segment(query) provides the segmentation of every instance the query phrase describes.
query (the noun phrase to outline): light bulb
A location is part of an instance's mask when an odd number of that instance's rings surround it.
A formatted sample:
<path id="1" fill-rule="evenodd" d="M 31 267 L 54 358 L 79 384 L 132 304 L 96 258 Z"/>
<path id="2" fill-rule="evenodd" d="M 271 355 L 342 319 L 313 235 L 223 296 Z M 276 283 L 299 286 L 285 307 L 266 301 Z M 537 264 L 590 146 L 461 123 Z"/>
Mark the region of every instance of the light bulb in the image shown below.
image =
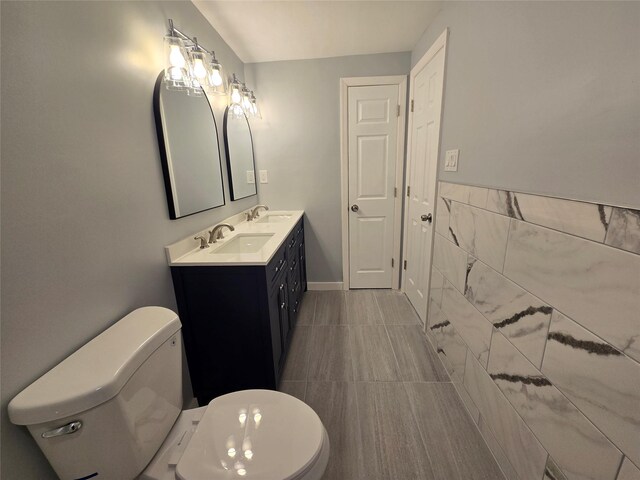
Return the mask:
<path id="1" fill-rule="evenodd" d="M 202 60 L 198 58 L 198 59 L 195 60 L 194 65 L 194 73 L 197 78 L 201 79 L 206 77 L 206 69 Z"/>
<path id="2" fill-rule="evenodd" d="M 239 104 L 242 98 L 238 87 L 234 86 L 235 87 L 232 87 L 231 101 L 235 104 Z"/>
<path id="3" fill-rule="evenodd" d="M 179 45 L 171 45 L 170 50 L 169 59 L 171 66 L 176 67 L 180 69 L 184 67 L 186 63 L 185 59 L 181 52 L 181 49 Z"/>
<path id="4" fill-rule="evenodd" d="M 223 79 L 218 68 L 213 67 L 212 69 L 211 78 L 211 83 L 214 87 L 218 87 L 222 85 L 223 83 Z"/>

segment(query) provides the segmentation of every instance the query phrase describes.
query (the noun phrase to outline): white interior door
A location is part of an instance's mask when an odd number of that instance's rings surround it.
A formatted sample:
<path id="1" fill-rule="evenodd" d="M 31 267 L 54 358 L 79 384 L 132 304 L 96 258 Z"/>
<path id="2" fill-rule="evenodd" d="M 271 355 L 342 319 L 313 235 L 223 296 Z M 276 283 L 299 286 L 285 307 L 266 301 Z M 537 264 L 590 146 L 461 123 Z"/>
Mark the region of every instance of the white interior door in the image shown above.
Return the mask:
<path id="1" fill-rule="evenodd" d="M 426 321 L 432 251 L 434 207 L 436 196 L 436 182 L 442 100 L 445 50 L 443 45 L 424 65 L 419 64 L 411 71 L 411 94 L 413 111 L 410 115 L 409 159 L 407 183 L 408 193 L 408 203 L 406 207 L 406 231 L 405 268 L 403 288 L 422 321 Z"/>
<path id="2" fill-rule="evenodd" d="M 394 233 L 395 185 L 396 177 L 399 85 L 376 85 L 348 87 L 348 140 L 349 262 L 350 288 L 392 288 L 392 262 Z"/>

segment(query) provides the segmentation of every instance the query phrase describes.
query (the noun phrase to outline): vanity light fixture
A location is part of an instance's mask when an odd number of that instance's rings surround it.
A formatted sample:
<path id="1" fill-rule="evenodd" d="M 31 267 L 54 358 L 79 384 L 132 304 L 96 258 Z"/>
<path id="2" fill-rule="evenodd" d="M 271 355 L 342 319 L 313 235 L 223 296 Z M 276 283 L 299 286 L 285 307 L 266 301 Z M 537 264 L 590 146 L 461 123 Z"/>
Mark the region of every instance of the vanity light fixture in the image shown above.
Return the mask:
<path id="1" fill-rule="evenodd" d="M 207 50 L 199 44 L 196 37 L 190 37 L 174 27 L 173 21 L 169 18 L 169 33 L 164 37 L 165 51 L 165 81 L 168 89 L 175 89 L 186 90 L 189 95 L 202 95 L 202 90 L 215 95 L 226 95 L 227 82 L 223 67 L 215 57 L 215 52 Z"/>

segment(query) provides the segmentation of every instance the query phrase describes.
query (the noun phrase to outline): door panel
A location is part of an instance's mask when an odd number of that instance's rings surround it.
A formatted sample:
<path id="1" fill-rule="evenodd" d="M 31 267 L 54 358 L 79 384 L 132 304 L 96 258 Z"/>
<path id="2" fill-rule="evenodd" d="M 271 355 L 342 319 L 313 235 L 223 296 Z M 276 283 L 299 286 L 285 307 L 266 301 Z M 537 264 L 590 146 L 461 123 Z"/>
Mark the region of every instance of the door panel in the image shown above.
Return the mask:
<path id="1" fill-rule="evenodd" d="M 408 183 L 410 190 L 407 207 L 408 217 L 405 283 L 403 288 L 422 321 L 426 321 L 433 234 L 433 224 L 426 219 L 429 214 L 434 217 L 435 190 L 440 128 L 444 63 L 444 47 L 417 73 L 412 72 L 414 109 L 410 122 L 409 168 Z"/>
<path id="2" fill-rule="evenodd" d="M 396 113 L 399 91 L 398 85 L 348 87 L 349 198 L 349 206 L 357 205 L 357 209 L 349 211 L 349 259 L 351 288 L 390 288 L 392 284 L 393 233 L 395 201 L 394 190 L 396 179 L 398 117 Z"/>

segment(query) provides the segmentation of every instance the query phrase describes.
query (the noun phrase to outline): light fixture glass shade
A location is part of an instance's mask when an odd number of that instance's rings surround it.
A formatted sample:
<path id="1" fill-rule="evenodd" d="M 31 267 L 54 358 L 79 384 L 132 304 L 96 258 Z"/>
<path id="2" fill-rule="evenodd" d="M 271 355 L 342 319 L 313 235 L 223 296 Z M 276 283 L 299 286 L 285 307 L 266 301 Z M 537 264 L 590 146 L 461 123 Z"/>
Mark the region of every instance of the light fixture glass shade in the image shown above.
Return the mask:
<path id="1" fill-rule="evenodd" d="M 257 103 L 257 100 L 253 91 L 250 92 L 251 110 L 251 116 L 252 116 L 258 119 L 262 119 L 262 116 L 259 107 Z"/>
<path id="2" fill-rule="evenodd" d="M 203 89 L 208 89 L 210 84 L 210 78 L 209 65 L 205 53 L 195 49 L 189 52 L 190 60 L 191 87 L 199 92 Z"/>
<path id="3" fill-rule="evenodd" d="M 244 116 L 244 112 L 242 106 L 243 97 L 242 92 L 242 87 L 240 83 L 234 73 L 233 79 L 229 86 L 229 113 L 232 118 L 240 118 Z"/>
<path id="4" fill-rule="evenodd" d="M 226 74 L 221 64 L 216 60 L 215 55 L 211 60 L 209 67 L 209 92 L 215 95 L 226 95 L 228 87 Z"/>
<path id="5" fill-rule="evenodd" d="M 250 92 L 246 86 L 247 85 L 243 84 L 241 92 L 242 97 L 241 104 L 242 108 L 247 116 L 252 116 L 252 112 L 251 97 Z"/>
<path id="6" fill-rule="evenodd" d="M 190 87 L 190 64 L 188 55 L 182 39 L 170 34 L 164 37 L 165 71 L 165 82 L 168 89 L 172 89 L 183 90 Z"/>

